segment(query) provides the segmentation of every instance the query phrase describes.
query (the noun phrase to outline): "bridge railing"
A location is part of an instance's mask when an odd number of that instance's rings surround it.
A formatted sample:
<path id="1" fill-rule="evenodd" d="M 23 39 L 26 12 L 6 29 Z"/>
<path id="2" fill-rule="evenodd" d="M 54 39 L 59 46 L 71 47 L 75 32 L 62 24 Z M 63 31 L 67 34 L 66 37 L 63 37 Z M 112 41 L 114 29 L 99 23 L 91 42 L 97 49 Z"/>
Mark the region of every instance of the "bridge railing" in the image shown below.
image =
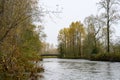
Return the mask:
<path id="1" fill-rule="evenodd" d="M 61 54 L 41 54 L 41 56 L 59 56 Z"/>

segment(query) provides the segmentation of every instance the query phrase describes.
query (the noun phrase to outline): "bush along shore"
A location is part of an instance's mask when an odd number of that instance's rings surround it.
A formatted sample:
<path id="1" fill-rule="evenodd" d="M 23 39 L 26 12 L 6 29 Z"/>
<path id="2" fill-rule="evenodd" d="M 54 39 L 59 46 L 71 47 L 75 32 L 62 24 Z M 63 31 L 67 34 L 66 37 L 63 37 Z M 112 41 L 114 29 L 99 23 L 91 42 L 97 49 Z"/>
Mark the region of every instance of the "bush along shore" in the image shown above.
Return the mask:
<path id="1" fill-rule="evenodd" d="M 95 54 L 83 55 L 82 57 L 78 56 L 80 57 L 69 56 L 63 57 L 59 56 L 59 58 L 66 59 L 84 59 L 94 61 L 105 61 L 116 62 L 120 62 L 120 53 L 97 53 L 99 54 Z"/>

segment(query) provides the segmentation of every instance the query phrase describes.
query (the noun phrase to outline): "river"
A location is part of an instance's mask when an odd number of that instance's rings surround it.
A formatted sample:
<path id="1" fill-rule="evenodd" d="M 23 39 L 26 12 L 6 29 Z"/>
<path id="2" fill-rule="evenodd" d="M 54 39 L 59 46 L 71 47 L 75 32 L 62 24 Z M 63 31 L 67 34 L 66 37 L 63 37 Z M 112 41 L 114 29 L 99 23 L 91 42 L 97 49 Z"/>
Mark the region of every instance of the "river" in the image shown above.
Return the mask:
<path id="1" fill-rule="evenodd" d="M 43 67 L 45 68 L 45 72 L 41 73 L 44 77 L 38 80 L 120 80 L 120 63 L 118 62 L 107 62 L 93 61 L 78 59 L 63 59 L 51 58 L 49 59 L 44 59 L 42 63 Z"/>

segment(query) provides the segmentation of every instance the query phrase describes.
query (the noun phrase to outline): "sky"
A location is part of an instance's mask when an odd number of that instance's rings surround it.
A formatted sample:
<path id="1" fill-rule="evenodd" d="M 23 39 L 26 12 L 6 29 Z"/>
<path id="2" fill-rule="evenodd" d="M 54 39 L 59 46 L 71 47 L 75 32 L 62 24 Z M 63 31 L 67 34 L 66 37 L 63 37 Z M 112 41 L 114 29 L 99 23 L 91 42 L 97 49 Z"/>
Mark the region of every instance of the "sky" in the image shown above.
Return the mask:
<path id="1" fill-rule="evenodd" d="M 95 15 L 98 14 L 99 10 L 98 12 L 98 7 L 96 3 L 97 3 L 101 0 L 40 0 L 40 3 L 38 4 L 42 5 L 43 9 L 43 11 L 49 11 L 48 15 L 47 13 L 45 14 L 43 19 L 43 23 L 42 23 L 45 28 L 45 30 L 44 30 L 47 36 L 46 41 L 47 42 L 51 44 L 57 45 L 57 38 L 59 30 L 65 27 L 70 27 L 68 26 L 72 23 L 71 22 L 75 21 L 79 21 L 83 22 L 85 18 L 91 15 Z M 53 11 L 56 13 L 51 13 Z"/>

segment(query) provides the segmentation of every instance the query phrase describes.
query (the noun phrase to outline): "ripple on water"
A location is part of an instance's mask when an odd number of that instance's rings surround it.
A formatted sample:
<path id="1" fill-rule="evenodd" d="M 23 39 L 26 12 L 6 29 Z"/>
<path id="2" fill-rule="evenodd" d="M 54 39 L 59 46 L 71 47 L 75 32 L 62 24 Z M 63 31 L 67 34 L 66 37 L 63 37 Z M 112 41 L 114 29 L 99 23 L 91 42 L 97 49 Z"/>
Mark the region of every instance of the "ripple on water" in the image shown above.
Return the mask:
<path id="1" fill-rule="evenodd" d="M 93 61 L 85 60 L 75 59 L 44 59 L 42 65 L 44 66 L 45 70 L 46 71 L 41 74 L 45 77 L 39 80 L 120 80 L 120 63 L 103 62 Z"/>

